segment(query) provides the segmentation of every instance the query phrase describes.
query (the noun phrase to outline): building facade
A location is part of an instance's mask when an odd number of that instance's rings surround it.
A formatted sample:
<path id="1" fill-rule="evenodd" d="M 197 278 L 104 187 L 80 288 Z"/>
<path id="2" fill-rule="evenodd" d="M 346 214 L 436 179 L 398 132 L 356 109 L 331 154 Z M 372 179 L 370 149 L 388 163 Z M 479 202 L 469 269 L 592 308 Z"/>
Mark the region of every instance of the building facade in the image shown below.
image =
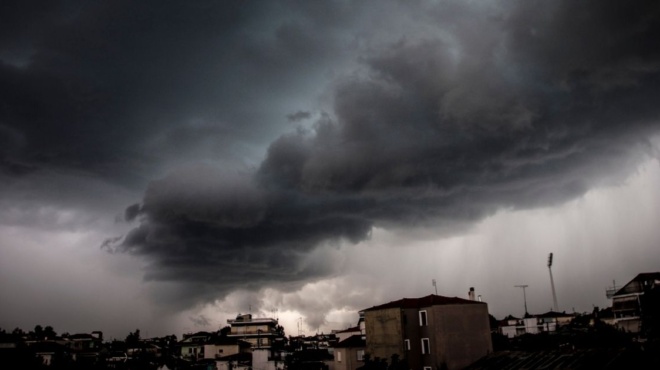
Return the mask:
<path id="1" fill-rule="evenodd" d="M 493 351 L 492 346 L 487 303 L 453 297 L 430 295 L 419 298 L 406 298 L 370 308 L 363 311 L 365 320 L 367 353 L 371 359 L 385 359 L 392 362 L 392 356 L 407 362 L 406 368 L 412 370 L 461 369 Z"/>
<path id="2" fill-rule="evenodd" d="M 366 342 L 363 336 L 359 334 L 348 337 L 334 345 L 334 366 L 335 370 L 355 370 L 364 365 L 364 358 L 366 351 Z"/>
<path id="3" fill-rule="evenodd" d="M 612 309 L 614 316 L 615 325 L 622 330 L 633 333 L 643 333 L 651 331 L 658 331 L 658 317 L 660 309 L 660 272 L 652 273 L 641 273 L 612 295 Z"/>
<path id="4" fill-rule="evenodd" d="M 236 318 L 227 320 L 227 322 L 230 326 L 230 331 L 227 335 L 227 337 L 240 339 L 251 343 L 253 348 L 270 348 L 273 344 L 275 339 L 282 336 L 278 331 L 278 320 L 270 318 L 253 318 L 251 314 L 239 314 Z"/>
<path id="5" fill-rule="evenodd" d="M 547 332 L 553 332 L 562 326 L 570 323 L 575 315 L 551 311 L 550 311 L 546 313 L 538 315 L 529 315 L 523 318 L 517 318 L 510 315 L 499 321 L 499 332 L 509 338 L 513 338 L 520 335 L 527 334 L 537 334 Z"/>

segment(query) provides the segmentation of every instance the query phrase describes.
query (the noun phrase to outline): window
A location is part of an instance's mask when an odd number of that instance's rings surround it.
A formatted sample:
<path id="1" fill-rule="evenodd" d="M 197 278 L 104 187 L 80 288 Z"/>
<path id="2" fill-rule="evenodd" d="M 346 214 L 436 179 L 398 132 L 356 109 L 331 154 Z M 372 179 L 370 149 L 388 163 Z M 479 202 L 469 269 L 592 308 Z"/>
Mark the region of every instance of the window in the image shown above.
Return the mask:
<path id="1" fill-rule="evenodd" d="M 422 349 L 422 354 L 430 354 L 430 343 L 429 338 L 423 338 L 421 339 Z"/>
<path id="2" fill-rule="evenodd" d="M 427 311 L 419 311 L 419 314 L 420 326 L 426 326 L 428 325 L 427 316 Z"/>
<path id="3" fill-rule="evenodd" d="M 337 361 L 340 362 L 341 362 L 341 356 L 342 358 L 341 353 L 340 351 L 339 351 L 337 351 Z"/>
<path id="4" fill-rule="evenodd" d="M 357 350 L 357 359 L 358 361 L 362 361 L 364 360 L 364 356 L 365 352 L 364 350 Z"/>
<path id="5" fill-rule="evenodd" d="M 410 341 L 409 339 L 405 339 L 404 342 L 404 349 L 405 351 L 409 351 L 410 349 Z"/>
<path id="6" fill-rule="evenodd" d="M 423 370 L 432 370 L 432 367 L 424 367 Z"/>

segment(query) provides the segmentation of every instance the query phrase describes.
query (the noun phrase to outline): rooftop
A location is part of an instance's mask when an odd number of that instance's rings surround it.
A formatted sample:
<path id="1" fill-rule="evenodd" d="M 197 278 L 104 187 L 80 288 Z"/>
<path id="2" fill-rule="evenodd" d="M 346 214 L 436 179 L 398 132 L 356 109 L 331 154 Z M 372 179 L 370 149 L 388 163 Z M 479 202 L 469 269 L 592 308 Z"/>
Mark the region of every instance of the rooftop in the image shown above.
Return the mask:
<path id="1" fill-rule="evenodd" d="M 366 347 L 366 340 L 360 335 L 353 335 L 342 341 L 332 346 L 332 347 L 337 348 L 355 348 Z"/>
<path id="2" fill-rule="evenodd" d="M 652 369 L 656 365 L 653 361 L 657 360 L 657 355 L 624 348 L 616 349 L 599 349 L 555 350 L 529 352 L 519 351 L 499 351 L 482 358 L 469 366 L 464 370 L 497 369 L 521 370 L 534 369 L 561 369 L 565 370 L 578 369 L 626 369 L 630 368 L 641 369 Z"/>
<path id="3" fill-rule="evenodd" d="M 356 332 L 360 332 L 361 330 L 359 326 L 354 326 L 356 327 L 352 327 L 342 330 L 337 331 L 334 333 L 339 333 Z"/>
<path id="4" fill-rule="evenodd" d="M 649 282 L 654 283 L 657 281 L 660 281 L 660 272 L 652 272 L 650 273 L 641 273 L 639 274 L 624 286 L 617 291 L 614 296 L 630 294 L 637 293 L 642 293 L 644 284 Z"/>
<path id="5" fill-rule="evenodd" d="M 226 323 L 233 325 L 248 325 L 256 323 L 277 324 L 279 320 L 271 318 L 253 318 L 251 314 L 240 314 L 234 319 L 228 319 Z"/>
<path id="6" fill-rule="evenodd" d="M 487 304 L 483 302 L 469 300 L 456 297 L 447 297 L 432 294 L 424 297 L 416 298 L 406 298 L 365 309 L 364 311 L 368 311 L 392 308 L 420 308 L 438 305 L 452 305 L 475 304 Z"/>

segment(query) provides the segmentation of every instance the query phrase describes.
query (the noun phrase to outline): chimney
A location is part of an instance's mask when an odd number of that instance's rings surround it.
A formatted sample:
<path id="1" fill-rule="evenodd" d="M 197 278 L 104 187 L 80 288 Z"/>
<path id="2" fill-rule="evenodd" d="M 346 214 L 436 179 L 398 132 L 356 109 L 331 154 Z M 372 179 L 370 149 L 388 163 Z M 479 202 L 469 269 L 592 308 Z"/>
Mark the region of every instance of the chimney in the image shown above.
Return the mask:
<path id="1" fill-rule="evenodd" d="M 474 287 L 470 287 L 469 293 L 468 294 L 469 300 L 474 301 L 475 299 L 475 292 Z"/>

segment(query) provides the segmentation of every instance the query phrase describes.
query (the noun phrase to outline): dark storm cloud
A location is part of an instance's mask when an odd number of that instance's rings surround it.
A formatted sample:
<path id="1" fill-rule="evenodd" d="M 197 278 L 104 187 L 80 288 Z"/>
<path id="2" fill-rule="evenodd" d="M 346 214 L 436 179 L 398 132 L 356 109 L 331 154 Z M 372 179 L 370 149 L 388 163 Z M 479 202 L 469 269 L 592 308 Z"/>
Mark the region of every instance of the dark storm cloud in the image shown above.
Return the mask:
<path id="1" fill-rule="evenodd" d="M 590 188 L 620 180 L 648 150 L 647 139 L 658 131 L 660 81 L 659 6 L 654 2 L 504 2 L 500 4 L 422 1 L 412 5 L 394 2 L 312 4 L 289 2 L 267 5 L 239 2 L 221 6 L 197 1 L 184 7 L 171 3 L 150 6 L 121 3 L 77 7 L 75 13 L 52 10 L 25 18 L 48 20 L 39 32 L 26 30 L 17 22 L 7 28 L 31 46 L 23 50 L 6 40 L 0 70 L 1 94 L 0 141 L 9 143 L 2 163 L 75 167 L 125 180 L 144 175 L 140 169 L 177 163 L 180 168 L 150 184 L 142 202 L 127 209 L 124 217 L 139 224 L 121 240 L 108 240 L 104 247 L 141 256 L 149 262 L 145 279 L 182 284 L 176 293 L 164 292 L 158 297 L 168 304 L 184 306 L 221 297 L 233 290 L 276 286 L 282 289 L 335 273 L 339 264 L 323 253 L 335 243 L 355 243 L 368 238 L 374 226 L 392 228 L 435 227 L 447 236 L 503 208 L 523 208 L 557 204 L 585 193 Z M 326 107 L 301 107 L 296 101 L 325 81 L 319 75 L 336 77 L 331 88 L 332 108 L 310 128 L 300 128 L 273 141 L 257 170 L 225 164 L 227 157 L 240 157 L 240 145 L 258 145 L 282 130 L 283 117 L 292 121 L 309 118 L 308 111 L 323 111 Z M 350 51 L 355 64 L 347 71 L 344 56 Z M 4 55 L 30 55 L 26 64 Z M 193 160 L 208 163 L 203 165 L 184 164 Z"/>
<path id="2" fill-rule="evenodd" d="M 132 222 L 138 215 L 140 210 L 140 206 L 139 204 L 136 204 L 132 205 L 125 209 L 124 216 L 125 221 L 130 222 Z"/>
<path id="3" fill-rule="evenodd" d="M 291 122 L 295 122 L 310 118 L 311 117 L 311 113 L 310 112 L 302 111 L 298 111 L 295 113 L 289 114 L 287 115 L 287 119 Z"/>
<path id="4" fill-rule="evenodd" d="M 175 172 L 168 177 L 152 183 L 145 197 L 140 214 L 147 218 L 126 236 L 122 243 L 112 250 L 122 250 L 151 258 L 153 263 L 147 273 L 146 279 L 191 283 L 176 295 L 178 300 L 187 299 L 182 304 L 199 299 L 211 300 L 238 287 L 255 288 L 275 282 L 283 286 L 313 277 L 325 276 L 336 268 L 329 260 L 319 261 L 309 254 L 310 250 L 324 241 L 346 238 L 353 242 L 359 241 L 371 226 L 368 222 L 354 219 L 349 215 L 324 214 L 321 204 L 315 207 L 310 205 L 321 200 L 299 198 L 300 194 L 271 191 L 254 182 L 251 174 L 222 170 L 208 166 L 198 166 Z M 113 245 L 111 240 L 105 246 Z"/>
<path id="5" fill-rule="evenodd" d="M 291 91 L 301 90 L 298 70 L 312 71 L 324 65 L 323 59 L 335 41 L 311 31 L 315 24 L 282 20 L 298 8 L 295 3 L 258 7 L 252 2 L 215 2 L 201 1 L 190 4 L 166 1 L 136 3 L 123 1 L 109 3 L 63 2 L 36 5 L 30 2 L 10 1 L 2 4 L 0 47 L 0 155 L 2 171 L 9 175 L 33 168 L 75 168 L 109 180 L 142 187 L 154 173 L 161 173 L 169 162 L 215 158 L 230 162 L 251 155 L 250 146 L 263 146 L 275 137 L 285 123 L 270 119 L 274 113 L 283 118 L 291 107 L 281 107 L 280 99 L 287 99 Z"/>

